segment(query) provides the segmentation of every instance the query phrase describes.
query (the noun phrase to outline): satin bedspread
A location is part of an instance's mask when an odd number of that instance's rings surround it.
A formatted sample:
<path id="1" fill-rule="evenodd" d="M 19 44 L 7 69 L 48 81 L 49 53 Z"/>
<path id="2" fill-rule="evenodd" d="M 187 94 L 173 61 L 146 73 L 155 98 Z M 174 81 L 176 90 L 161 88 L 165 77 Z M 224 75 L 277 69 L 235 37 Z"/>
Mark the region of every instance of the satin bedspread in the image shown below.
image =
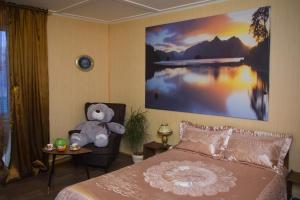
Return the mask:
<path id="1" fill-rule="evenodd" d="M 206 200 L 280 200 L 286 200 L 286 187 L 285 176 L 268 169 L 236 162 L 214 159 L 189 151 L 174 148 L 173 149 L 150 158 L 140 163 L 123 168 L 117 171 L 100 176 L 68 187 L 64 189 L 57 195 L 56 200 L 119 200 L 127 199 L 138 200 L 178 200 L 176 199 L 191 200 L 197 199 Z M 187 180 L 194 183 L 188 184 Z M 192 169 L 195 171 L 190 171 L 186 169 Z M 201 172 L 203 176 L 200 176 Z"/>

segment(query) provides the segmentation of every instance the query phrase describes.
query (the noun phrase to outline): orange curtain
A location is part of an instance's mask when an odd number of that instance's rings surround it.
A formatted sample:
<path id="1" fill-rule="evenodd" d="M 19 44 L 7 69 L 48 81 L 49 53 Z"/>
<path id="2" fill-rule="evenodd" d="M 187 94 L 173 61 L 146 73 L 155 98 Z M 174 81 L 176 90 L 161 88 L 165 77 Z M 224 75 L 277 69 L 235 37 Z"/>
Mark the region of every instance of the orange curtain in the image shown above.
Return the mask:
<path id="1" fill-rule="evenodd" d="M 4 3 L 0 2 L 0 29 L 1 29 L 6 26 L 6 18 L 7 20 L 6 13 L 6 8 Z"/>
<path id="2" fill-rule="evenodd" d="M 12 141 L 12 152 L 10 172 L 16 172 L 10 174 L 10 179 L 17 178 L 13 176 L 25 177 L 32 174 L 33 170 L 33 166 L 47 162 L 47 157 L 42 153 L 42 149 L 49 141 L 49 106 L 48 71 L 47 48 L 47 11 L 24 8 L 8 5 L 8 34 L 9 54 L 10 92 L 10 101 Z"/>

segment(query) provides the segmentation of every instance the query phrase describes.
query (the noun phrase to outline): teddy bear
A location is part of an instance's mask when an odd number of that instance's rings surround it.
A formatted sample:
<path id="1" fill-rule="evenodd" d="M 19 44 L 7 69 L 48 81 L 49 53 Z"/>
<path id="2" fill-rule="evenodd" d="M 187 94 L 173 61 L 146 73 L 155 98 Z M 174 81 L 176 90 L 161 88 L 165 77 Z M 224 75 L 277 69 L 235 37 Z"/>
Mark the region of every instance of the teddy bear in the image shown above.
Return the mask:
<path id="1" fill-rule="evenodd" d="M 98 103 L 100 104 L 92 104 L 88 107 L 87 112 L 87 117 L 88 121 L 83 122 L 76 126 L 74 130 L 80 130 L 80 133 L 76 133 L 72 134 L 70 138 L 71 144 L 77 143 L 81 147 L 87 145 L 85 144 L 94 143 L 95 146 L 99 147 L 103 147 L 107 146 L 109 139 L 109 135 L 111 131 L 118 134 L 124 134 L 126 128 L 122 125 L 114 122 L 110 122 L 114 115 L 114 111 L 106 105 Z"/>

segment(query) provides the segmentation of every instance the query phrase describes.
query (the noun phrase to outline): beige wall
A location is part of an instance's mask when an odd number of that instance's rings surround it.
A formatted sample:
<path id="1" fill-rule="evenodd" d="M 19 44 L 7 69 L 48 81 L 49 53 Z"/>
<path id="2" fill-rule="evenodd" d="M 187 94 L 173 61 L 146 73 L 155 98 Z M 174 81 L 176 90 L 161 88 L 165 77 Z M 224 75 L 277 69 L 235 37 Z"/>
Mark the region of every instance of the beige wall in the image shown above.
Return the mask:
<path id="1" fill-rule="evenodd" d="M 127 104 L 129 109 L 132 108 L 144 107 L 145 97 L 145 27 L 161 24 L 208 16 L 257 7 L 267 5 L 271 5 L 271 49 L 269 119 L 267 122 L 222 117 L 196 114 L 148 109 L 148 118 L 150 122 L 149 132 L 155 140 L 160 140 L 155 134 L 161 122 L 167 121 L 176 133 L 170 137 L 170 143 L 176 144 L 179 138 L 178 131 L 178 125 L 181 120 L 188 120 L 207 125 L 221 125 L 225 124 L 240 127 L 270 131 L 287 132 L 294 135 L 294 141 L 290 155 L 290 167 L 296 170 L 300 171 L 300 158 L 299 156 L 300 148 L 300 81 L 299 77 L 300 71 L 300 58 L 299 54 L 300 46 L 300 39 L 298 35 L 300 31 L 300 1 L 296 0 L 239 0 L 241 1 L 234 0 L 216 4 L 212 4 L 202 7 L 179 11 L 132 21 L 115 24 L 110 25 L 109 45 L 110 69 L 110 77 L 111 81 L 110 91 L 111 101 L 116 102 L 123 102 Z M 121 150 L 128 152 L 128 148 L 124 145 Z"/>
<path id="2" fill-rule="evenodd" d="M 267 5 L 272 5 L 271 18 L 271 51 L 269 121 L 265 122 L 196 114 L 148 109 L 148 118 L 150 123 L 149 132 L 151 139 L 160 140 L 156 135 L 157 129 L 161 122 L 167 121 L 175 132 L 170 138 L 170 143 L 176 144 L 179 138 L 178 131 L 178 125 L 181 120 L 188 120 L 207 125 L 221 125 L 226 124 L 238 127 L 290 133 L 294 135 L 294 141 L 290 155 L 290 168 L 300 171 L 300 160 L 299 156 L 300 148 L 300 81 L 299 77 L 300 71 L 300 57 L 298 52 L 300 48 L 300 39 L 297 35 L 300 31 L 300 0 L 233 0 L 216 4 L 149 17 L 132 21 L 109 25 L 105 25 L 76 20 L 50 15 L 48 23 L 49 59 L 50 103 L 50 125 L 51 139 L 58 137 L 66 137 L 68 130 L 83 119 L 83 104 L 87 101 L 101 101 L 122 102 L 127 104 L 128 111 L 132 108 L 144 107 L 145 97 L 145 27 L 166 23 L 198 18 Z M 92 72 L 81 72 L 74 65 L 75 58 L 81 54 L 89 54 L 95 58 L 95 66 Z M 122 152 L 129 152 L 127 145 L 122 145 Z"/>
<path id="3" fill-rule="evenodd" d="M 51 15 L 48 19 L 48 50 L 49 68 L 50 112 L 50 135 L 51 141 L 58 137 L 67 137 L 67 131 L 69 130 L 84 119 L 84 113 L 83 106 L 86 101 L 108 101 L 108 95 L 108 25 L 100 24 L 77 20 Z M 75 65 L 75 58 L 82 54 L 86 54 L 92 56 L 95 62 L 94 69 L 88 72 L 81 72 Z"/>

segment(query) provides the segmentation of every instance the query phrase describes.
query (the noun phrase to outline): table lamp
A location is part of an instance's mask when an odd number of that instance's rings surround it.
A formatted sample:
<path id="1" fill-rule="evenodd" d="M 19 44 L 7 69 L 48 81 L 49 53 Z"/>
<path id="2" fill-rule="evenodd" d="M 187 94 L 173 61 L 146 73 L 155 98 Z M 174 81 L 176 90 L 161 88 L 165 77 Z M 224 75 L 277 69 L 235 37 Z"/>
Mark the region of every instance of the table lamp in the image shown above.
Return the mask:
<path id="1" fill-rule="evenodd" d="M 161 136 L 162 138 L 162 143 L 166 148 L 168 144 L 168 136 L 172 134 L 173 133 L 171 129 L 170 128 L 167 123 L 162 123 L 159 128 L 157 132 L 157 134 Z"/>

